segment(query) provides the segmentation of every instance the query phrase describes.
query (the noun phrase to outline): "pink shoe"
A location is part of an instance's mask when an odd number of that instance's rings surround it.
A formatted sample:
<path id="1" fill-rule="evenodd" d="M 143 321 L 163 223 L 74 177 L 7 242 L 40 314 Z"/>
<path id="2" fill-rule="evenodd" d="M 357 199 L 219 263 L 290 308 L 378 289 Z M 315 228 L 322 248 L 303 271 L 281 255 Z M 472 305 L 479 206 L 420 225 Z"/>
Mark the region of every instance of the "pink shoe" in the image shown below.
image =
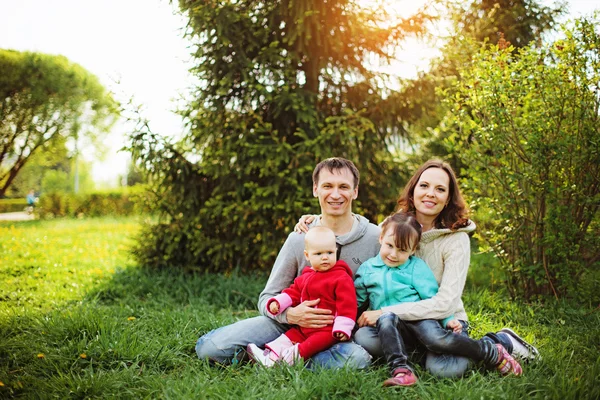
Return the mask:
<path id="1" fill-rule="evenodd" d="M 406 368 L 398 368 L 393 372 L 394 376 L 384 381 L 383 386 L 389 387 L 390 386 L 410 386 L 414 385 L 417 381 L 417 379 L 412 371 Z M 404 375 L 398 375 L 402 373 Z"/>
<path id="2" fill-rule="evenodd" d="M 496 368 L 501 374 L 505 376 L 510 374 L 514 374 L 515 376 L 519 376 L 523 374 L 522 368 L 518 362 L 511 356 L 501 344 L 496 344 L 498 351 L 498 361 L 496 365 Z"/>
<path id="3" fill-rule="evenodd" d="M 281 361 L 285 362 L 290 365 L 294 365 L 297 362 L 302 360 L 302 358 L 299 353 L 299 346 L 300 345 L 296 344 L 284 350 L 280 358 Z"/>

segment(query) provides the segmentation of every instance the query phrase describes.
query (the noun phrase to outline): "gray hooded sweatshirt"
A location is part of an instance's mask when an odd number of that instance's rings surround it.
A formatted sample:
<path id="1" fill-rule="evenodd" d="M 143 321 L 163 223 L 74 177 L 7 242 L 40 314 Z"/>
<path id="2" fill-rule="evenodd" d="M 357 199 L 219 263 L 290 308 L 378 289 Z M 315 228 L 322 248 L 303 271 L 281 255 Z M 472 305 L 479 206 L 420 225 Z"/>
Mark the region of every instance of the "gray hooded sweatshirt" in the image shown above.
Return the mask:
<path id="1" fill-rule="evenodd" d="M 261 314 L 274 319 L 281 323 L 287 323 L 287 311 L 277 316 L 273 316 L 266 312 L 266 304 L 269 299 L 279 294 L 291 285 L 296 277 L 300 276 L 303 269 L 309 264 L 304 255 L 304 241 L 305 235 L 292 232 L 287 238 L 277 257 L 264 290 L 259 294 L 258 308 Z M 344 235 L 336 236 L 338 247 L 339 258 L 347 263 L 354 274 L 363 262 L 379 253 L 380 246 L 379 242 L 380 228 L 368 221 L 365 217 L 354 214 L 355 220 L 351 231 Z M 316 226 L 321 223 L 318 217 L 309 227 Z"/>

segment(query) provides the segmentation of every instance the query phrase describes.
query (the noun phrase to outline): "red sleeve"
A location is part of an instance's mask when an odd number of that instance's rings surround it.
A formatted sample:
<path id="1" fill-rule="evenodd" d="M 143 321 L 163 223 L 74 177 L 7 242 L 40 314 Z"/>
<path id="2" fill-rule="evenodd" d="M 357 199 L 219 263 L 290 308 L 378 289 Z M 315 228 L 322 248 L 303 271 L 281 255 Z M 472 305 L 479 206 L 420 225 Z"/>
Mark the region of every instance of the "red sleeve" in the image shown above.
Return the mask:
<path id="1" fill-rule="evenodd" d="M 355 321 L 357 312 L 357 301 L 356 292 L 353 279 L 348 275 L 344 273 L 342 277 L 338 279 L 336 284 L 335 293 L 337 315 L 349 318 Z"/>
<path id="2" fill-rule="evenodd" d="M 308 272 L 303 272 L 302 275 L 294 279 L 294 281 L 291 286 L 283 290 L 282 293 L 289 295 L 292 300 L 292 308 L 300 304 L 301 294 Z"/>

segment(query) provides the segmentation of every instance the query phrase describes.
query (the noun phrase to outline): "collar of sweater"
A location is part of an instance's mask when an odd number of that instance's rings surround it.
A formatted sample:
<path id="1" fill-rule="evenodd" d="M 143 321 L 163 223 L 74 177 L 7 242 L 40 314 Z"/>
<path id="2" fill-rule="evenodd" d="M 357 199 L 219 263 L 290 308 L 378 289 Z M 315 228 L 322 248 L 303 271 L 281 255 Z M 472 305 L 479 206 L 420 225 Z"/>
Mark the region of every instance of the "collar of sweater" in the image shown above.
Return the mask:
<path id="1" fill-rule="evenodd" d="M 423 244 L 428 243 L 442 236 L 458 232 L 462 232 L 469 233 L 475 231 L 476 227 L 475 223 L 473 221 L 469 221 L 469 223 L 467 226 L 454 231 L 450 229 L 446 228 L 438 229 L 432 229 L 428 231 L 422 233 L 421 241 L 419 241 Z"/>

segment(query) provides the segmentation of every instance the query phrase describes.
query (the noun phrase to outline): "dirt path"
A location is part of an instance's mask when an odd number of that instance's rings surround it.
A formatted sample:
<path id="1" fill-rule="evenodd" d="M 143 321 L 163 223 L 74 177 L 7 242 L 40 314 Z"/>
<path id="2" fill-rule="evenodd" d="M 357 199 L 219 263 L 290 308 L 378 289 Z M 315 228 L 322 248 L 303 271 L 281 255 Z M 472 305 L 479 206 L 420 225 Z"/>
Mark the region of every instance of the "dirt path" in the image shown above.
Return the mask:
<path id="1" fill-rule="evenodd" d="M 25 212 L 14 212 L 10 213 L 0 213 L 0 221 L 22 221 L 31 220 L 35 219 L 33 214 L 29 214 Z"/>

